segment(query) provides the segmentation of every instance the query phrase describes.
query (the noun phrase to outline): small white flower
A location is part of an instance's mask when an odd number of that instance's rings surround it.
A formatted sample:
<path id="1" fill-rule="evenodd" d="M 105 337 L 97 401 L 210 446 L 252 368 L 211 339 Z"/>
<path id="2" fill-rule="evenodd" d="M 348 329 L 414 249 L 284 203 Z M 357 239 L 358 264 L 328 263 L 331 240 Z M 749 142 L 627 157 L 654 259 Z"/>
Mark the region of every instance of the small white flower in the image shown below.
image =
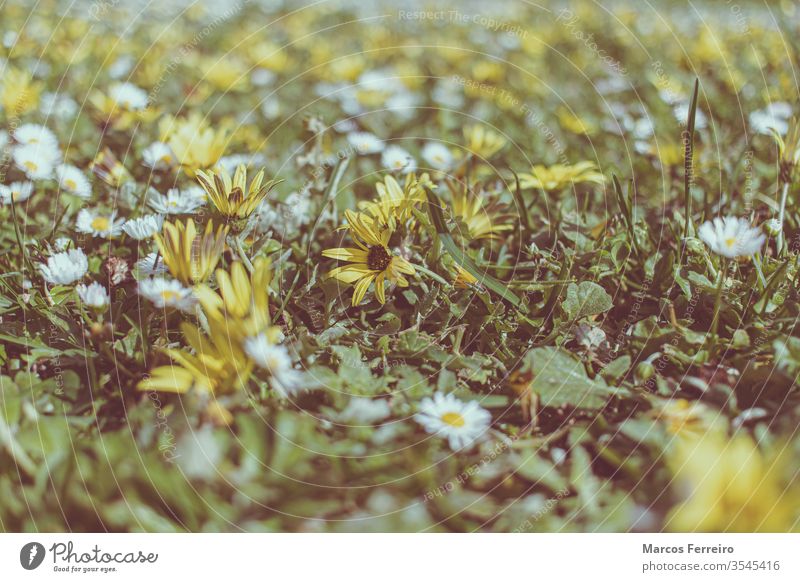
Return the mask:
<path id="1" fill-rule="evenodd" d="M 60 119 L 70 119 L 74 118 L 78 111 L 78 105 L 76 101 L 68 96 L 55 93 L 46 93 L 41 96 L 40 103 L 40 111 L 46 117 L 54 117 Z"/>
<path id="2" fill-rule="evenodd" d="M 447 171 L 452 165 L 453 161 L 453 157 L 448 147 L 441 143 L 435 142 L 427 142 L 423 148 L 421 154 L 426 163 L 436 170 Z"/>
<path id="3" fill-rule="evenodd" d="M 781 135 L 785 135 L 789 127 L 789 120 L 792 114 L 792 108 L 788 103 L 780 102 L 775 102 L 762 109 L 751 112 L 749 116 L 749 123 L 754 132 L 769 135 L 774 131 Z"/>
<path id="4" fill-rule="evenodd" d="M 15 140 L 18 144 L 25 145 L 39 144 L 58 150 L 59 146 L 58 140 L 53 132 L 48 128 L 44 126 L 36 124 L 22 124 L 15 130 L 13 135 Z"/>
<path id="5" fill-rule="evenodd" d="M 34 191 L 33 183 L 25 181 L 27 182 L 14 182 L 8 185 L 4 185 L 0 184 L 0 204 L 10 204 L 12 200 L 15 202 L 21 202 L 30 198 Z"/>
<path id="6" fill-rule="evenodd" d="M 260 108 L 262 114 L 266 119 L 271 120 L 277 119 L 280 115 L 282 109 L 280 101 L 276 95 L 272 95 L 271 97 L 268 97 L 263 100 Z"/>
<path id="7" fill-rule="evenodd" d="M 60 187 L 69 193 L 84 199 L 90 198 L 92 191 L 90 181 L 82 171 L 73 165 L 62 164 L 56 168 L 56 174 Z"/>
<path id="8" fill-rule="evenodd" d="M 476 401 L 463 402 L 451 394 L 445 394 L 438 392 L 431 398 L 424 398 L 420 405 L 420 412 L 416 414 L 415 420 L 424 427 L 427 432 L 447 438 L 451 449 L 458 451 L 470 446 L 485 434 L 491 424 L 491 416 L 489 412 L 479 406 Z"/>
<path id="9" fill-rule="evenodd" d="M 110 98 L 120 107 L 130 111 L 136 111 L 145 109 L 148 104 L 148 95 L 144 90 L 130 83 L 117 83 L 112 86 L 109 91 Z"/>
<path id="10" fill-rule="evenodd" d="M 175 157 L 170 147 L 164 142 L 157 141 L 152 143 L 142 151 L 143 164 L 148 167 L 156 169 L 166 169 L 175 165 Z"/>
<path id="11" fill-rule="evenodd" d="M 251 82 L 254 86 L 261 87 L 269 85 L 273 83 L 276 78 L 276 74 L 267 69 L 263 68 L 256 68 L 251 75 Z"/>
<path id="12" fill-rule="evenodd" d="M 673 113 L 677 121 L 685 124 L 687 122 L 690 105 L 689 101 L 681 101 L 673 106 Z M 695 122 L 695 129 L 705 129 L 707 126 L 707 119 L 704 113 L 698 108 L 696 109 Z"/>
<path id="13" fill-rule="evenodd" d="M 132 69 L 136 64 L 136 59 L 129 55 L 122 55 L 113 62 L 108 69 L 109 76 L 114 79 L 119 79 L 128 75 Z"/>
<path id="14" fill-rule="evenodd" d="M 136 263 L 136 268 L 139 276 L 151 276 L 163 274 L 167 272 L 167 268 L 161 256 L 157 252 L 153 251 Z"/>
<path id="15" fill-rule="evenodd" d="M 259 334 L 258 336 L 247 338 L 244 345 L 247 354 L 255 364 L 270 372 L 273 387 L 282 397 L 288 397 L 300 392 L 303 381 L 303 374 L 292 367 L 292 361 L 288 351 L 285 346 L 272 343 L 265 334 Z"/>
<path id="16" fill-rule="evenodd" d="M 205 194 L 202 188 L 188 188 L 180 190 L 176 188 L 169 189 L 166 195 L 161 195 L 156 190 L 151 189 L 148 203 L 152 209 L 161 214 L 190 214 L 194 213 L 205 204 Z"/>
<path id="17" fill-rule="evenodd" d="M 83 208 L 79 213 L 76 222 L 76 230 L 83 233 L 90 234 L 96 237 L 105 238 L 113 238 L 121 235 L 124 219 L 116 219 L 116 213 L 105 214 L 97 211 Z"/>
<path id="18" fill-rule="evenodd" d="M 384 143 L 379 138 L 373 134 L 368 132 L 355 132 L 347 134 L 348 143 L 360 154 L 370 154 L 379 153 L 383 151 L 385 147 Z"/>
<path id="19" fill-rule="evenodd" d="M 73 242 L 71 238 L 65 237 L 57 237 L 54 242 L 54 249 L 58 251 L 66 251 Z"/>
<path id="20" fill-rule="evenodd" d="M 45 280 L 50 283 L 64 285 L 72 283 L 78 280 L 84 276 L 88 269 L 88 260 L 82 249 L 72 249 L 65 252 L 58 253 L 49 257 L 46 264 L 39 265 L 40 270 Z"/>
<path id="21" fill-rule="evenodd" d="M 393 145 L 387 147 L 382 154 L 381 159 L 382 166 L 387 169 L 405 174 L 415 171 L 417 166 L 416 160 L 404 149 L 398 146 Z"/>
<path id="22" fill-rule="evenodd" d="M 734 217 L 724 217 L 705 222 L 698 230 L 699 238 L 707 244 L 712 251 L 722 256 L 729 258 L 752 255 L 759 251 L 766 238 L 759 228 L 753 228 L 746 219 Z"/>
<path id="23" fill-rule="evenodd" d="M 24 172 L 29 179 L 36 180 L 48 179 L 52 177 L 56 160 L 60 156 L 60 152 L 47 145 L 40 143 L 16 146 L 13 150 L 13 158 L 17 167 Z"/>
<path id="24" fill-rule="evenodd" d="M 778 236 L 782 230 L 782 225 L 780 221 L 776 218 L 772 218 L 764 222 L 763 225 L 764 228 L 770 236 Z"/>
<path id="25" fill-rule="evenodd" d="M 96 282 L 94 282 L 89 285 L 79 284 L 76 288 L 77 293 L 83 304 L 89 307 L 97 309 L 101 309 L 107 306 L 110 302 L 110 296 L 108 292 L 103 286 Z"/>
<path id="26" fill-rule="evenodd" d="M 263 155 L 259 154 L 247 155 L 249 154 L 232 154 L 221 158 L 217 163 L 216 168 L 220 168 L 226 170 L 230 175 L 234 174 L 239 165 L 243 165 L 248 168 L 261 166 L 265 165 L 266 161 Z"/>
<path id="27" fill-rule="evenodd" d="M 391 408 L 387 399 L 380 398 L 358 397 L 352 397 L 348 403 L 347 407 L 337 416 L 340 421 L 362 425 L 373 425 L 383 420 L 391 415 Z"/>
<path id="28" fill-rule="evenodd" d="M 139 218 L 128 220 L 122 227 L 123 231 L 135 240 L 142 240 L 150 238 L 161 231 L 164 220 L 164 216 L 160 214 L 154 214 L 152 215 L 146 215 Z"/>
<path id="29" fill-rule="evenodd" d="M 185 312 L 191 312 L 196 302 L 191 290 L 183 286 L 179 281 L 171 279 L 155 278 L 144 280 L 139 282 L 139 293 L 144 297 L 150 301 L 157 307 L 162 309 L 169 308 L 175 308 Z"/>

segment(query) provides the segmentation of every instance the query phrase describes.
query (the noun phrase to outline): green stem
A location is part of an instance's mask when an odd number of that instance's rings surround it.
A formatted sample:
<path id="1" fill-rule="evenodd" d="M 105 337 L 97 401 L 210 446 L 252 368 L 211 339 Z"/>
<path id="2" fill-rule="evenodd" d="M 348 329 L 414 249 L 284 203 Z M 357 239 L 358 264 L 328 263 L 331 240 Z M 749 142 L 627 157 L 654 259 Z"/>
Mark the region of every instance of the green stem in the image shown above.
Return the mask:
<path id="1" fill-rule="evenodd" d="M 719 281 L 717 287 L 715 298 L 714 312 L 709 337 L 710 341 L 708 349 L 710 358 L 710 356 L 714 349 L 718 339 L 718 334 L 719 314 L 721 309 L 723 288 L 727 277 L 729 262 L 727 259 L 723 259 L 723 264 L 719 272 Z"/>
<path id="2" fill-rule="evenodd" d="M 414 264 L 414 268 L 419 271 L 429 276 L 438 282 L 445 286 L 449 286 L 453 285 L 436 273 L 420 265 Z"/>
<path id="3" fill-rule="evenodd" d="M 789 183 L 785 182 L 782 189 L 778 221 L 779 219 L 780 230 L 778 234 L 776 244 L 779 256 L 784 256 L 784 227 L 785 209 L 788 195 Z"/>

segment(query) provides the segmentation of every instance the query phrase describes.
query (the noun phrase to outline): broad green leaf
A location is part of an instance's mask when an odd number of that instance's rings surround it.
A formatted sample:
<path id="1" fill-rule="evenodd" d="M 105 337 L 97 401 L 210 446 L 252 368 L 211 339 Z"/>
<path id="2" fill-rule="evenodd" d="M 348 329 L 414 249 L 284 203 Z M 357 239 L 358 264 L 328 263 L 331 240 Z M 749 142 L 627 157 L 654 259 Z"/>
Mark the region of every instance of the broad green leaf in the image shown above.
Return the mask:
<path id="1" fill-rule="evenodd" d="M 600 314 L 612 308 L 613 304 L 610 295 L 599 285 L 593 282 L 588 281 L 584 281 L 579 284 L 572 283 L 568 286 L 566 296 L 562 304 L 562 308 L 569 319 L 574 320 L 589 316 Z"/>
<path id="2" fill-rule="evenodd" d="M 552 347 L 541 347 L 530 350 L 526 356 L 532 374 L 531 391 L 539 396 L 541 406 L 558 408 L 564 406 L 589 409 L 602 407 L 611 393 L 610 389 L 600 377 L 592 379 L 587 376 L 584 365 L 565 349 Z"/>

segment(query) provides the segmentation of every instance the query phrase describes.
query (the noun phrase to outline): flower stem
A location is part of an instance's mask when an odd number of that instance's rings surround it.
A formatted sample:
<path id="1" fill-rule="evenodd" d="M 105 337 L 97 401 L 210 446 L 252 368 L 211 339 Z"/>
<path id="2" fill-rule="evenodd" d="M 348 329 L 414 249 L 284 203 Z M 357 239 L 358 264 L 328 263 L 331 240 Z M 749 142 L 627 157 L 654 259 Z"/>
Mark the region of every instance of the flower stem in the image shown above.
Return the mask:
<path id="1" fill-rule="evenodd" d="M 789 184 L 788 182 L 784 182 L 781 194 L 781 199 L 778 218 L 780 225 L 780 230 L 777 237 L 777 249 L 779 256 L 783 256 L 784 252 L 784 226 L 785 210 L 788 194 Z"/>
<path id="2" fill-rule="evenodd" d="M 718 331 L 719 317 L 722 301 L 723 288 L 727 278 L 729 263 L 728 259 L 723 259 L 723 263 L 719 272 L 719 281 L 717 287 L 715 298 L 714 312 L 709 337 L 710 342 L 708 348 L 709 357 L 712 354 L 718 339 Z"/>

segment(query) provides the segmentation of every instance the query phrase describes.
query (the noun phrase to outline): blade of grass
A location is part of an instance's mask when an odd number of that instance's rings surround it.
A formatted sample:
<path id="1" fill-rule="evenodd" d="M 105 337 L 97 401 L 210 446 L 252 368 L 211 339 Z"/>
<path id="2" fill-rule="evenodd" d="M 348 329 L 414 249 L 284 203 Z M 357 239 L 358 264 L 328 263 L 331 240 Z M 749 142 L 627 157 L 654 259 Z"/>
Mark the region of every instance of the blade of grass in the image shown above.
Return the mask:
<path id="1" fill-rule="evenodd" d="M 429 214 L 443 247 L 456 261 L 460 266 L 480 281 L 486 288 L 507 300 L 517 308 L 522 309 L 523 305 L 521 299 L 517 296 L 503 283 L 479 269 L 468 255 L 459 248 L 448 229 L 443 215 L 441 203 L 438 198 L 430 189 L 426 187 Z"/>
<path id="2" fill-rule="evenodd" d="M 685 216 L 683 234 L 684 241 L 688 237 L 692 211 L 691 189 L 693 180 L 693 157 L 694 143 L 695 125 L 699 87 L 699 79 L 696 79 L 693 94 L 688 113 L 687 124 L 687 128 L 684 137 L 684 192 Z"/>

